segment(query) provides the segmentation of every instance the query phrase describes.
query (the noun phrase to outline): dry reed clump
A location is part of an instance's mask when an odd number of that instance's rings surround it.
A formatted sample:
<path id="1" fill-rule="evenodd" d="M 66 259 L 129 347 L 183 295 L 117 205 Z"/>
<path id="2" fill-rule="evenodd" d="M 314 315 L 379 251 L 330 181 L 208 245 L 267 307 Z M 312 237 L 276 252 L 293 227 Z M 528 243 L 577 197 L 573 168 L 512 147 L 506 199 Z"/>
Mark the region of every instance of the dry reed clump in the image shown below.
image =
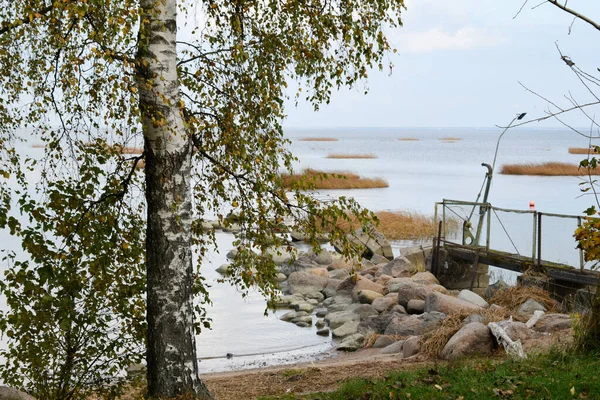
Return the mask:
<path id="1" fill-rule="evenodd" d="M 580 168 L 578 165 L 574 164 L 555 162 L 546 162 L 548 163 L 534 164 L 509 164 L 502 166 L 500 173 L 511 175 L 525 175 L 548 176 L 579 176 L 588 175 L 589 172 L 593 175 L 600 175 L 600 169 L 592 169 Z"/>
<path id="2" fill-rule="evenodd" d="M 326 158 L 333 159 L 374 159 L 378 158 L 376 155 L 372 154 L 364 153 L 366 154 L 347 154 L 335 153 L 331 153 L 326 156 Z"/>
<path id="3" fill-rule="evenodd" d="M 135 147 L 123 146 L 119 144 L 116 144 L 112 147 L 121 154 L 142 154 L 143 150 L 143 149 Z"/>
<path id="4" fill-rule="evenodd" d="M 422 240 L 434 237 L 437 232 L 437 224 L 433 217 L 420 214 L 416 212 L 396 211 L 398 212 L 382 211 L 375 213 L 378 223 L 377 228 L 388 240 Z M 348 233 L 357 230 L 361 225 L 353 216 L 349 215 L 350 221 L 346 220 L 338 220 L 337 227 Z M 447 221 L 447 231 L 451 233 L 457 230 L 459 226 L 458 222 Z"/>
<path id="5" fill-rule="evenodd" d="M 45 148 L 45 145 L 43 144 L 35 144 L 31 145 L 31 148 Z"/>
<path id="6" fill-rule="evenodd" d="M 283 185 L 288 188 L 295 182 L 303 181 L 314 185 L 314 189 L 358 189 L 385 188 L 389 186 L 388 182 L 381 178 L 365 178 L 353 173 L 345 172 L 325 172 L 308 169 L 299 174 L 295 174 L 291 176 L 288 174 L 282 174 Z"/>
<path id="7" fill-rule="evenodd" d="M 597 154 L 596 149 L 592 147 L 584 148 L 582 148 L 572 147 L 568 149 L 568 152 L 571 154 Z"/>
<path id="8" fill-rule="evenodd" d="M 521 305 L 526 302 L 530 298 L 545 306 L 548 312 L 557 312 L 557 302 L 552 298 L 548 292 L 541 288 L 530 286 L 517 286 L 496 292 L 494 296 L 489 300 L 490 304 L 496 304 L 506 308 L 509 312 L 516 313 Z"/>
<path id="9" fill-rule="evenodd" d="M 421 340 L 421 352 L 432 357 L 438 357 L 452 336 L 462 328 L 463 324 L 463 320 L 474 312 L 471 310 L 449 315 L 445 318 L 437 329 L 428 333 L 424 334 Z M 484 323 L 495 322 L 506 320 L 510 315 L 506 309 L 497 309 L 493 310 L 487 309 L 481 309 L 476 313 L 484 318 Z"/>
<path id="10" fill-rule="evenodd" d="M 324 142 L 328 142 L 337 141 L 340 139 L 328 137 L 306 137 L 304 138 L 298 139 L 301 141 L 309 141 Z"/>
<path id="11" fill-rule="evenodd" d="M 406 138 L 400 138 L 397 140 L 404 141 L 418 141 L 421 139 L 409 137 L 404 137 Z"/>
<path id="12" fill-rule="evenodd" d="M 451 142 L 458 141 L 462 140 L 462 138 L 452 137 L 447 137 L 443 138 L 440 138 L 439 140 Z"/>

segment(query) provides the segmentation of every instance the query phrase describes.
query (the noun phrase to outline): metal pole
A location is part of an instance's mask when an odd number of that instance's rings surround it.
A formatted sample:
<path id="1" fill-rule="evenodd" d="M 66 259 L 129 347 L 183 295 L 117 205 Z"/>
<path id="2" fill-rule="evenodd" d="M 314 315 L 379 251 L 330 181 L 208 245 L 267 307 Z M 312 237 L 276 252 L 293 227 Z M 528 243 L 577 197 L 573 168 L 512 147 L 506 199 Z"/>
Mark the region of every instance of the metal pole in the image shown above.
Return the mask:
<path id="1" fill-rule="evenodd" d="M 536 254 L 537 234 L 537 220 L 538 216 L 537 215 L 537 211 L 534 211 L 533 216 L 533 231 L 532 252 L 532 266 L 535 265 Z"/>
<path id="2" fill-rule="evenodd" d="M 583 251 L 580 247 L 579 250 L 580 266 L 580 270 L 583 271 L 584 269 L 584 258 Z M 582 220 L 580 216 L 578 216 L 577 219 L 577 223 L 579 228 L 580 228 L 582 224 Z"/>
<path id="3" fill-rule="evenodd" d="M 488 212 L 487 225 L 487 229 L 486 246 L 486 250 L 488 250 L 488 252 L 490 248 L 491 234 L 491 212 Z"/>
<path id="4" fill-rule="evenodd" d="M 537 229 L 538 233 L 537 248 L 537 253 L 538 257 L 537 262 L 538 264 L 538 268 L 541 269 L 541 262 L 542 258 L 541 254 L 542 250 L 542 213 L 538 211 L 538 220 Z"/>

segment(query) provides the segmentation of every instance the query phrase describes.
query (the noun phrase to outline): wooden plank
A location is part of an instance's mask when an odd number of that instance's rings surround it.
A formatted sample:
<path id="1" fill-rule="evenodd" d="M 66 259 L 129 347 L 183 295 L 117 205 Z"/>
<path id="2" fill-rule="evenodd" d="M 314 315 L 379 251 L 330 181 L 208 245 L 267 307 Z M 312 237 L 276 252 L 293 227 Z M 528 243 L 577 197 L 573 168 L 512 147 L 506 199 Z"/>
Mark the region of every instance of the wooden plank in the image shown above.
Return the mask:
<path id="1" fill-rule="evenodd" d="M 547 268 L 546 273 L 551 278 L 556 281 L 562 281 L 576 283 L 584 285 L 598 285 L 598 273 L 594 271 L 587 271 L 582 273 L 581 271 L 575 269 L 569 270 L 558 268 Z"/>

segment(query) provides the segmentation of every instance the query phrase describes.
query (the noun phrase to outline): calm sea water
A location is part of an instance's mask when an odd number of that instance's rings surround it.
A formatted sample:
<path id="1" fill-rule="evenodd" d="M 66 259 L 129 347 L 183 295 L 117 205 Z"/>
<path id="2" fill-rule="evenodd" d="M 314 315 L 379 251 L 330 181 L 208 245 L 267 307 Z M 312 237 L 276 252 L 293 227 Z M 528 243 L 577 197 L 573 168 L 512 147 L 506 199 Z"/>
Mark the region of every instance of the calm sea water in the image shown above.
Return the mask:
<path id="1" fill-rule="evenodd" d="M 433 215 L 435 203 L 447 199 L 474 201 L 482 185 L 486 170 L 480 163 L 492 163 L 500 129 L 447 128 L 431 129 L 397 129 L 345 128 L 341 129 L 286 130 L 286 136 L 292 141 L 291 150 L 300 159 L 297 169 L 312 168 L 327 171 L 351 171 L 367 177 L 381 177 L 389 182 L 389 187 L 384 189 L 322 191 L 316 196 L 351 196 L 373 211 L 388 210 L 409 210 Z M 301 328 L 277 320 L 284 310 L 264 317 L 265 301 L 255 292 L 243 300 L 235 287 L 215 282 L 219 276 L 214 270 L 226 260 L 225 255 L 231 247 L 232 234 L 217 233 L 220 251 L 210 253 L 201 269 L 211 287 L 210 292 L 214 305 L 208 309 L 208 316 L 213 319 L 212 330 L 203 331 L 197 341 L 201 372 L 205 372 L 289 362 L 310 358 L 331 348 L 330 339 L 317 336 L 314 328 Z M 578 177 L 548 177 L 508 176 L 495 173 L 489 199 L 493 206 L 528 210 L 530 201 L 534 201 L 539 211 L 566 214 L 579 214 L 594 201 L 589 197 L 580 197 Z M 567 154 L 568 147 L 587 147 L 586 139 L 564 130 L 532 130 L 514 129 L 506 133 L 500 143 L 496 171 L 504 164 L 555 161 L 578 163 L 582 156 Z M 512 251 L 511 237 L 520 253 L 531 254 L 531 215 L 499 214 L 496 218 L 504 224 L 493 223 L 492 242 L 497 249 Z M 576 223 L 557 219 L 545 221 L 545 228 L 556 232 L 543 237 L 546 250 L 543 257 L 570 262 L 579 258 L 571 235 Z M 376 159 L 327 159 L 329 153 L 361 154 L 368 153 L 375 155 Z M 309 137 L 331 137 L 339 140 L 330 142 L 301 141 Z M 0 241 L 19 246 L 2 231 Z M 399 254 L 399 248 L 407 243 L 394 243 L 395 254 Z M 440 140 L 448 137 L 461 139 L 454 141 Z M 226 353 L 232 353 L 234 358 L 225 358 Z M 405 141 L 400 138 L 413 138 L 419 140 Z"/>

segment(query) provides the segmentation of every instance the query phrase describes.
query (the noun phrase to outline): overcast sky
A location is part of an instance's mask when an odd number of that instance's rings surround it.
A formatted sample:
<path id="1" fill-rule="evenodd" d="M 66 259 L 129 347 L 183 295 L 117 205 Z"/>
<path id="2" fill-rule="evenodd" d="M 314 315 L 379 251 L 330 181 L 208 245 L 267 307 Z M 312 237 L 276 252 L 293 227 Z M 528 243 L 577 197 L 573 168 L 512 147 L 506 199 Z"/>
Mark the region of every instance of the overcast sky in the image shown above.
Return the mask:
<path id="1" fill-rule="evenodd" d="M 599 75 L 600 32 L 580 20 L 575 22 L 569 35 L 569 28 L 574 19 L 549 3 L 533 9 L 541 0 L 530 1 L 514 20 L 524 0 L 407 0 L 403 19 L 404 27 L 388 31 L 388 36 L 399 52 L 390 57 L 395 66 L 391 77 L 385 72 L 373 72 L 369 74 L 369 93 L 365 96 L 362 88 L 335 93 L 331 103 L 315 113 L 309 104 L 301 104 L 296 108 L 291 100 L 287 107 L 288 118 L 284 126 L 292 128 L 333 127 L 487 127 L 506 124 L 517 112 L 528 112 L 530 116 L 542 116 L 547 108 L 547 104 L 521 87 L 519 82 L 549 99 L 566 105 L 565 95 L 571 93 L 580 102 L 591 99 L 576 77 L 560 58 L 556 45 L 584 70 Z M 596 20 L 600 20 L 600 0 L 569 0 L 568 5 Z M 590 125 L 585 118 L 573 113 L 568 121 L 578 126 Z M 554 120 L 531 127 L 562 126 Z"/>

